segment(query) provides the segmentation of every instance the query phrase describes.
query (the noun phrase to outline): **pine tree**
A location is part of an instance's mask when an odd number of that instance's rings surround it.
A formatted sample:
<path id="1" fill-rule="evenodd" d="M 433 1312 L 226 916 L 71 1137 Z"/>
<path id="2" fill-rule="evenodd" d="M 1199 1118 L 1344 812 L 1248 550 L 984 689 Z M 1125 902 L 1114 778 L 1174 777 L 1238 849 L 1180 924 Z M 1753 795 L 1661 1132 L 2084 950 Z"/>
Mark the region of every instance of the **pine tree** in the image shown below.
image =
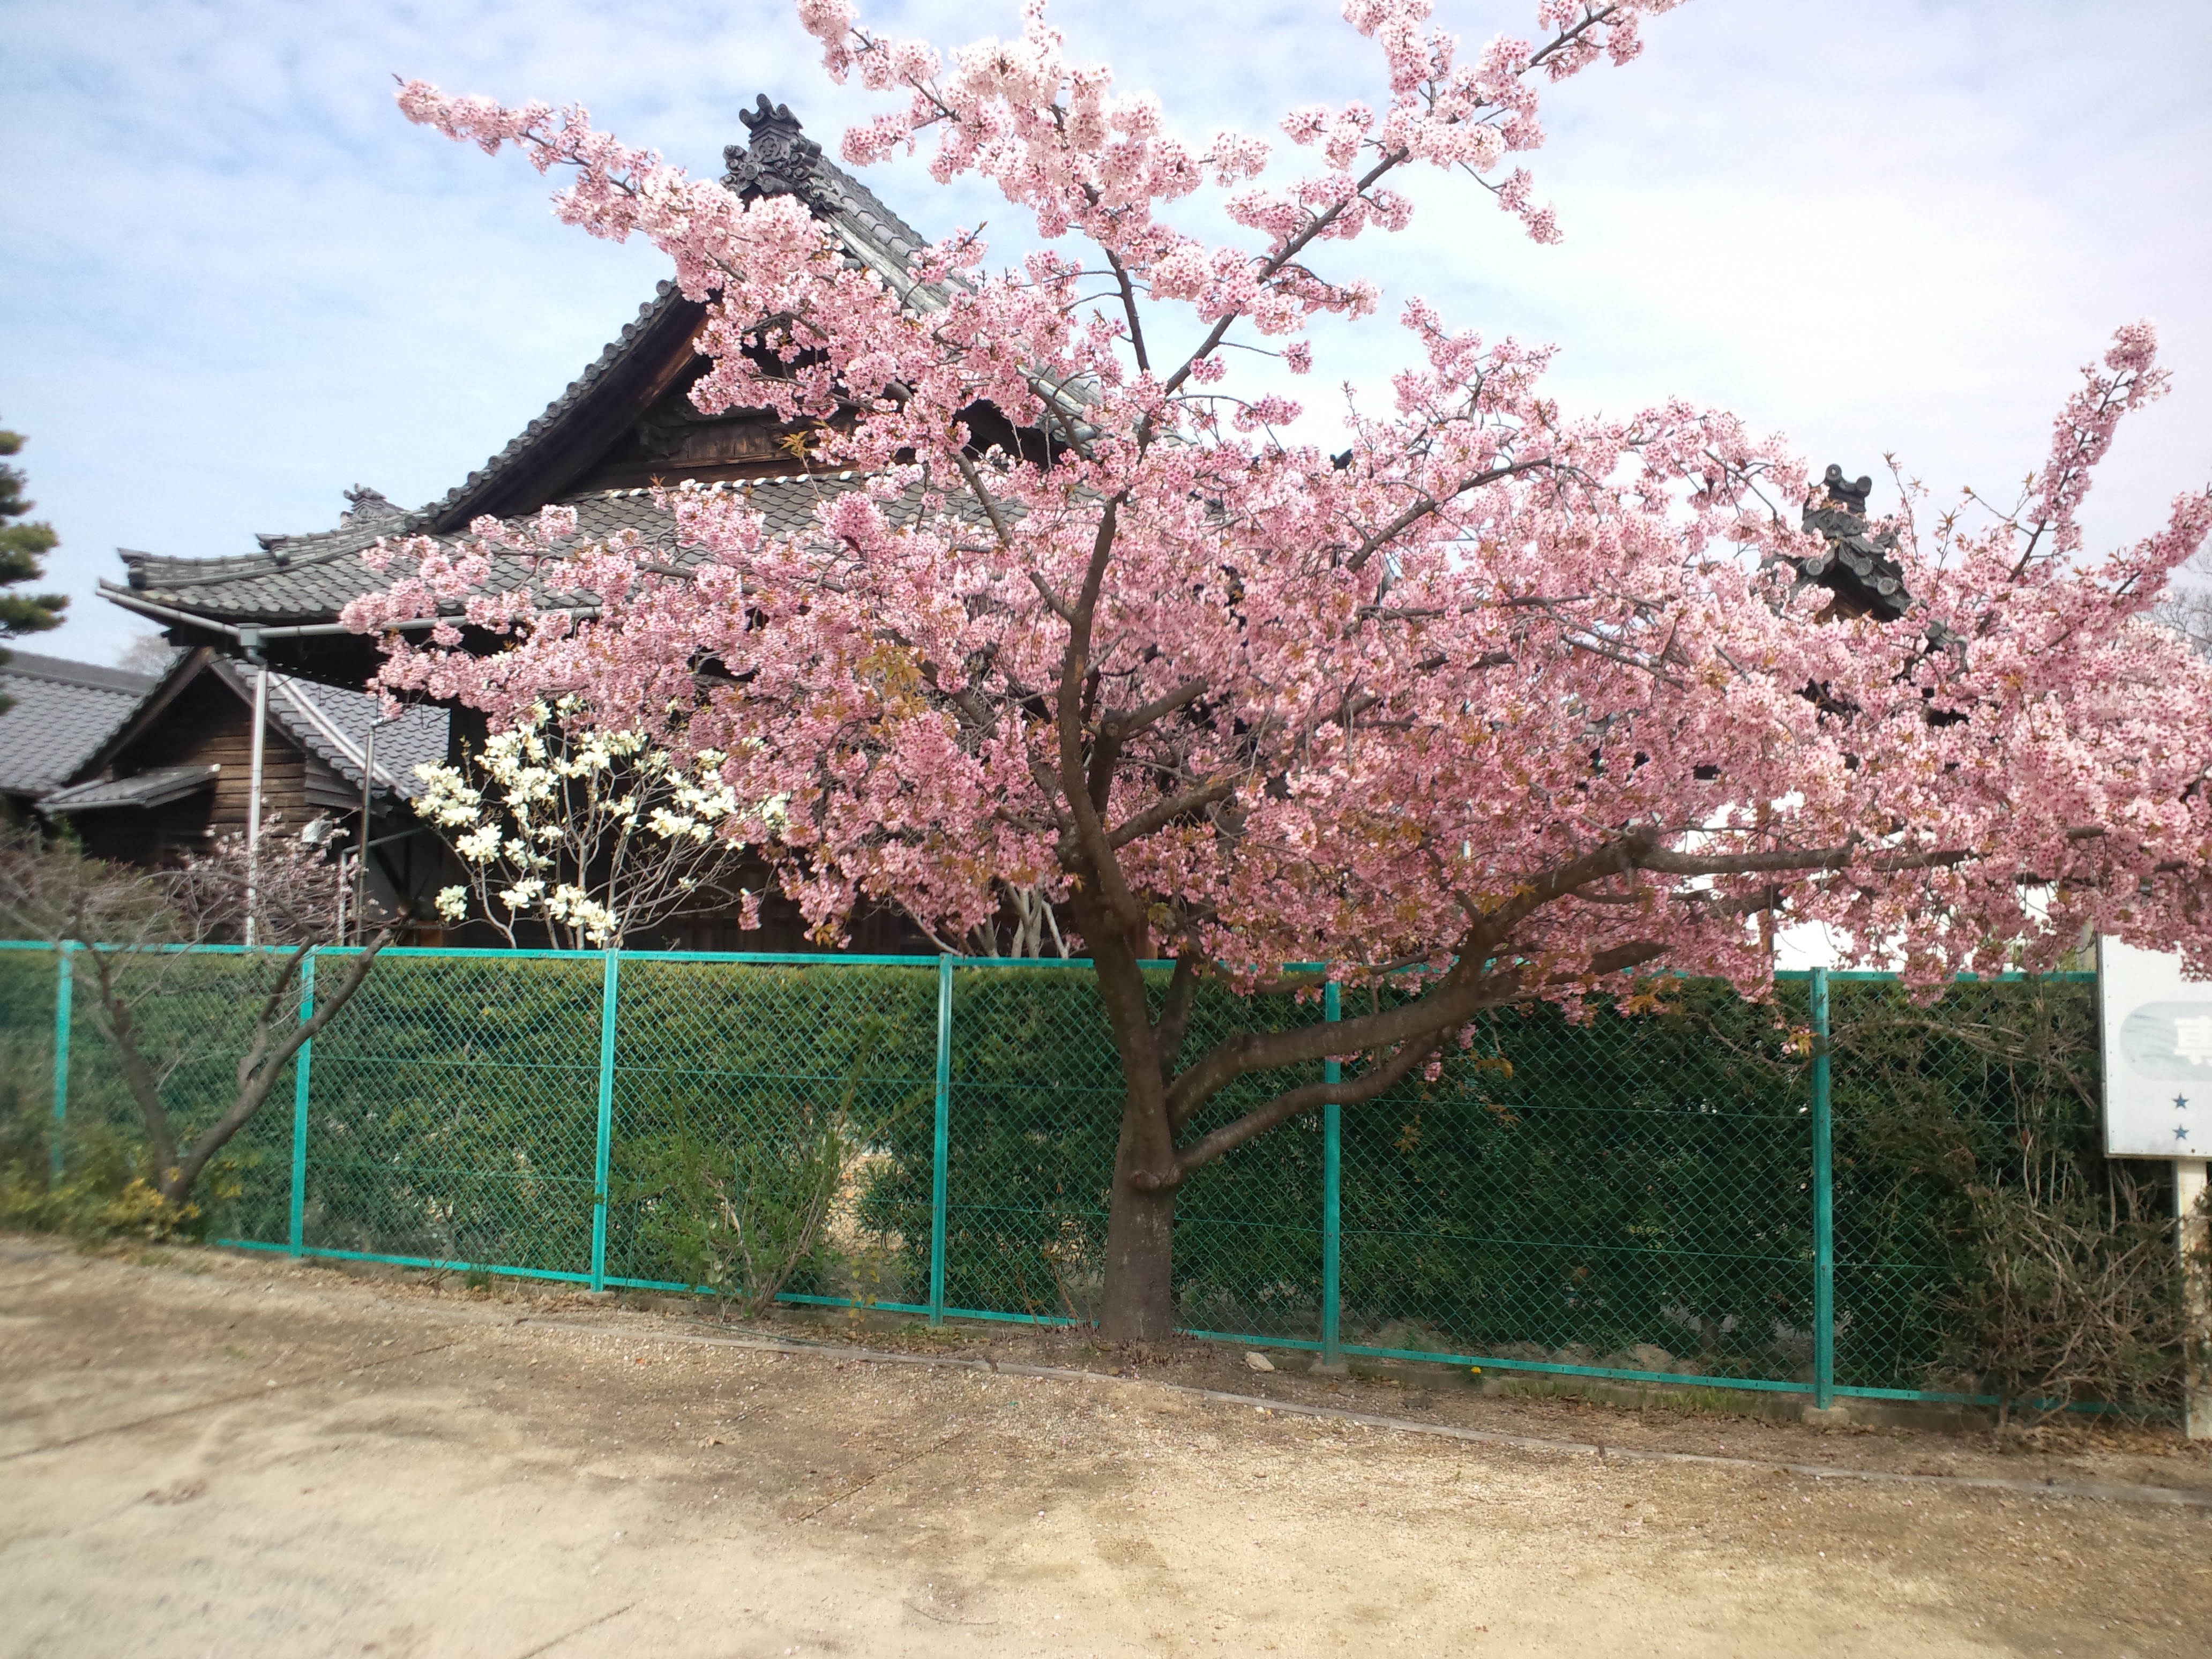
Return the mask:
<path id="1" fill-rule="evenodd" d="M 50 524 L 41 521 L 17 522 L 36 504 L 24 496 L 25 476 L 15 466 L 0 464 L 0 590 L 44 577 L 43 556 L 58 544 L 58 537 Z M 0 640 L 50 629 L 59 624 L 69 597 L 59 593 L 21 594 L 0 591 Z M 0 458 L 19 453 L 26 440 L 17 433 L 0 429 Z M 11 701 L 0 696 L 0 712 L 3 712 Z M 0 663 L 6 662 L 8 653 L 0 649 Z"/>

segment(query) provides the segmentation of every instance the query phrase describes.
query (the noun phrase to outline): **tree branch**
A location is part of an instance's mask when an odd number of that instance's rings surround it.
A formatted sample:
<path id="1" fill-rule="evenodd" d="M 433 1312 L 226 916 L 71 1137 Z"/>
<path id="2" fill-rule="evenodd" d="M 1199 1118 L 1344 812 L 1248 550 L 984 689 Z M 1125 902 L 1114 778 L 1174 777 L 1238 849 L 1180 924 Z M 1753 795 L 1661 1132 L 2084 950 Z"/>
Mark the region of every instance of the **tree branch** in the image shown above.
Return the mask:
<path id="1" fill-rule="evenodd" d="M 1281 1123 L 1327 1103 L 1347 1105 L 1364 1103 L 1388 1091 L 1435 1052 L 1443 1034 L 1410 1040 L 1388 1058 L 1354 1079 L 1310 1084 L 1286 1091 L 1229 1124 L 1218 1128 L 1177 1153 L 1174 1181 L 1177 1183 L 1200 1167 Z"/>
<path id="2" fill-rule="evenodd" d="M 1083 685 L 1090 668 L 1091 635 L 1106 571 L 1110 565 L 1125 489 L 1109 498 L 1104 505 L 1081 592 L 1070 622 L 1070 635 L 1062 665 L 1057 717 L 1060 789 L 1066 799 L 1081 853 L 1099 885 L 1099 898 L 1122 925 L 1133 932 L 1143 927 L 1145 909 L 1126 884 L 1097 807 L 1093 804 L 1085 775 L 1082 727 Z"/>
<path id="3" fill-rule="evenodd" d="M 1455 964 L 1429 993 L 1401 1006 L 1329 1024 L 1274 1033 L 1243 1033 L 1220 1042 L 1175 1079 L 1167 1093 L 1170 1121 L 1180 1127 L 1203 1103 L 1239 1076 L 1345 1053 L 1383 1049 L 1455 1029 L 1486 1008 L 1524 994 L 1520 969 L 1490 970 L 1489 963 L 1522 920 L 1537 909 L 1591 881 L 1631 871 L 1656 835 L 1648 830 L 1626 835 L 1522 885 L 1510 900 L 1472 926 L 1462 939 Z"/>
<path id="4" fill-rule="evenodd" d="M 1364 536 L 1358 547 L 1346 558 L 1346 568 L 1359 571 L 1375 553 L 1423 520 L 1441 511 L 1447 503 L 1474 489 L 1523 472 L 1552 468 L 1555 465 L 1548 457 L 1524 462 L 1516 462 L 1470 475 L 1460 481 L 1441 499 L 1424 495 L 1422 499 L 1381 529 Z"/>
<path id="5" fill-rule="evenodd" d="M 398 921 L 395 919 L 351 960 L 344 978 L 325 997 L 318 998 L 314 1012 L 306 1020 L 295 1020 L 283 1036 L 270 1046 L 271 1024 L 280 1011 L 276 1000 L 312 947 L 301 946 L 287 963 L 257 1023 L 252 1048 L 269 1055 L 264 1064 L 249 1076 L 245 1061 L 240 1064 L 240 1090 L 231 1107 L 197 1141 L 173 1172 L 164 1170 L 161 1182 L 162 1195 L 173 1202 L 183 1202 L 209 1162 L 262 1108 L 275 1084 L 301 1048 L 330 1023 L 360 988 L 382 949 L 396 936 Z"/>
<path id="6" fill-rule="evenodd" d="M 1117 849 L 1145 836 L 1192 811 L 1234 795 L 1237 782 L 1233 777 L 1214 781 L 1200 787 L 1165 799 L 1125 821 L 1110 836 L 1110 844 Z"/>
<path id="7" fill-rule="evenodd" d="M 1204 694 L 1209 684 L 1207 677 L 1200 676 L 1188 679 L 1164 696 L 1124 713 L 1108 715 L 1101 728 L 1112 732 L 1117 738 L 1124 739 L 1146 729 L 1167 715 L 1188 706 Z"/>
<path id="8" fill-rule="evenodd" d="M 1200 981 L 1198 953 L 1186 945 L 1178 955 L 1160 1016 L 1154 1027 L 1164 1085 L 1169 1080 L 1180 1057 Z"/>

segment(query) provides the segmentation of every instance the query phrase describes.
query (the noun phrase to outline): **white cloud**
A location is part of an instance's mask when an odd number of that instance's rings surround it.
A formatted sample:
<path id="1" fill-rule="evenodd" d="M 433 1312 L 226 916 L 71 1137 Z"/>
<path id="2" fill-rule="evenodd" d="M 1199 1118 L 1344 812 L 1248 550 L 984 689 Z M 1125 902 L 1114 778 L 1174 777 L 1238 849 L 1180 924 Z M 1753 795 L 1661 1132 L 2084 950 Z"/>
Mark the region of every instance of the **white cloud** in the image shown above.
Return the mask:
<path id="1" fill-rule="evenodd" d="M 355 481 L 412 503 L 440 495 L 517 431 L 623 323 L 660 273 L 648 249 L 608 247 L 553 223 L 536 175 L 410 127 L 390 106 L 395 72 L 514 100 L 582 100 L 603 125 L 709 173 L 757 90 L 792 103 L 825 143 L 866 106 L 858 89 L 829 87 L 783 0 L 608 5 L 571 0 L 346 8 L 233 0 L 15 0 L 0 79 L 0 125 L 15 188 L 0 239 L 0 417 L 33 439 L 21 460 L 64 542 L 56 569 L 81 599 L 70 623 L 40 647 L 104 659 L 138 624 L 88 596 L 119 544 L 193 556 L 248 551 L 252 531 L 327 526 Z M 1875 471 L 1886 450 L 1942 490 L 1971 480 L 1998 490 L 2034 465 L 2072 374 L 2118 323 L 2148 313 L 2161 324 L 2179 392 L 2121 440 L 2091 512 L 2093 531 L 2112 539 L 2148 530 L 2172 494 L 2212 471 L 2212 310 L 2203 276 L 2212 249 L 2212 12 L 2177 1 L 2121 9 L 2021 0 L 1698 0 L 1650 26 L 1644 60 L 1590 73 L 1553 94 L 1535 172 L 1569 234 L 1565 246 L 1534 248 L 1469 185 L 1429 179 L 1412 234 L 1350 250 L 1397 298 L 1419 288 L 1457 322 L 1564 343 L 1556 387 L 1574 406 L 1622 409 L 1679 392 L 1790 434 L 1808 459 Z M 1055 10 L 1079 52 L 1113 61 L 1122 85 L 1157 88 L 1180 127 L 1263 129 L 1295 101 L 1378 96 L 1373 56 L 1322 0 L 1194 7 L 1157 0 L 1086 0 Z M 1016 247 L 1010 211 L 970 189 L 939 192 L 904 161 L 878 188 L 927 230 L 988 219 L 1002 252 Z M 1325 332 L 1309 399 L 1345 374 L 1376 386 L 1401 348 L 1388 326 Z M 925 0 L 874 17 L 945 44 L 1016 27 L 1015 9 Z M 1439 17 L 1468 39 L 1531 29 L 1533 6 L 1444 3 Z"/>

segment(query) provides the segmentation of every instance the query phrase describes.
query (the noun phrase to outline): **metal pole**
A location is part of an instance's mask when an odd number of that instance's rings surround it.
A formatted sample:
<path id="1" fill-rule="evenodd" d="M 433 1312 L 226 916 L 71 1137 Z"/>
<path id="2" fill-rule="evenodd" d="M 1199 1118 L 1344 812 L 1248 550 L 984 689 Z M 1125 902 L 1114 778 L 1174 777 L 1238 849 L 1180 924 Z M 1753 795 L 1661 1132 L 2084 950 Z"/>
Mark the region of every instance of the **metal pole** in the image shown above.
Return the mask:
<path id="1" fill-rule="evenodd" d="M 1814 1407 L 1824 1410 L 1832 1406 L 1834 1382 L 1834 1258 L 1829 986 L 1826 969 L 1814 966 L 1809 973 L 1813 1054 L 1811 1077 L 1812 1181 L 1814 1205 Z"/>
<path id="2" fill-rule="evenodd" d="M 928 1322 L 933 1325 L 942 1324 L 945 1301 L 945 1267 L 946 1261 L 953 957 L 941 954 L 939 959 L 938 1012 L 933 1175 L 931 1254 Z"/>
<path id="3" fill-rule="evenodd" d="M 50 1146 L 50 1165 L 52 1182 L 58 1183 L 64 1174 L 64 1139 L 66 1116 L 73 984 L 73 955 L 79 947 L 76 941 L 64 941 L 58 950 L 54 1036 L 52 1127 Z"/>
<path id="4" fill-rule="evenodd" d="M 594 1203 L 590 1266 L 590 1289 L 595 1292 L 605 1290 L 605 1264 L 618 992 L 619 952 L 610 949 L 605 954 L 602 1002 L 597 1134 L 594 1174 Z"/>
<path id="5" fill-rule="evenodd" d="M 258 943 L 258 860 L 263 799 L 269 670 L 264 660 L 257 665 L 251 744 L 247 853 L 246 913 L 243 941 L 250 949 Z"/>
<path id="6" fill-rule="evenodd" d="M 2209 1161 L 2204 1157 L 2174 1160 L 2178 1247 L 2180 1251 L 2185 1317 L 2185 1433 L 2190 1439 L 2212 1439 L 2212 1364 L 2208 1364 L 2207 1343 L 2212 1341 L 2212 1261 L 2207 1261 L 2208 1231 L 2212 1231 L 2203 1207 Z"/>
<path id="7" fill-rule="evenodd" d="M 357 931 L 356 944 L 366 945 L 366 898 L 367 869 L 366 856 L 372 837 L 373 790 L 374 773 L 374 738 L 380 721 L 373 719 L 368 727 L 364 742 L 362 799 L 361 818 L 361 836 L 356 853 L 355 923 Z"/>
<path id="8" fill-rule="evenodd" d="M 302 1254 L 304 1243 L 304 1209 L 308 1132 L 308 1109 L 313 1043 L 311 1038 L 301 1045 L 295 1056 L 293 1139 L 289 1240 L 293 1255 Z M 312 949 L 301 963 L 299 1018 L 303 1024 L 313 1018 L 316 957 Z"/>
<path id="9" fill-rule="evenodd" d="M 1322 1316 L 1322 1369 L 1333 1371 L 1343 1370 L 1340 1346 L 1340 1105 L 1332 1100 L 1324 1106 L 1324 1168 Z M 1324 1018 L 1331 1024 L 1340 1018 L 1340 987 L 1332 980 L 1324 991 Z M 1333 1085 L 1341 1080 L 1340 1063 L 1332 1057 L 1324 1061 L 1324 1081 Z"/>
<path id="10" fill-rule="evenodd" d="M 342 848 L 338 851 L 337 865 L 337 917 L 333 941 L 342 945 L 347 942 L 349 935 L 347 902 L 350 879 L 347 866 L 349 850 Z"/>

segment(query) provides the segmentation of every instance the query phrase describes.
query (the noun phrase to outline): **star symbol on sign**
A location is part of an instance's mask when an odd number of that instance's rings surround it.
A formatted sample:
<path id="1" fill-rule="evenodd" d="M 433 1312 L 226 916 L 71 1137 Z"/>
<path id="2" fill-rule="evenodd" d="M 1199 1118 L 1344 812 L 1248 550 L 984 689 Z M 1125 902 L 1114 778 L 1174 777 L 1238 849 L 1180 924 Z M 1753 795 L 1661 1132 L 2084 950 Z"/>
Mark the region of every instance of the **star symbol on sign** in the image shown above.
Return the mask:
<path id="1" fill-rule="evenodd" d="M 2174 1137 L 2177 1142 L 2187 1142 L 2189 1131 L 2186 1127 L 2178 1126 L 2174 1131 Z"/>
<path id="2" fill-rule="evenodd" d="M 2187 1097 L 2178 1093 L 2173 1100 L 2173 1105 L 2177 1110 L 2186 1109 L 2188 1103 Z"/>

